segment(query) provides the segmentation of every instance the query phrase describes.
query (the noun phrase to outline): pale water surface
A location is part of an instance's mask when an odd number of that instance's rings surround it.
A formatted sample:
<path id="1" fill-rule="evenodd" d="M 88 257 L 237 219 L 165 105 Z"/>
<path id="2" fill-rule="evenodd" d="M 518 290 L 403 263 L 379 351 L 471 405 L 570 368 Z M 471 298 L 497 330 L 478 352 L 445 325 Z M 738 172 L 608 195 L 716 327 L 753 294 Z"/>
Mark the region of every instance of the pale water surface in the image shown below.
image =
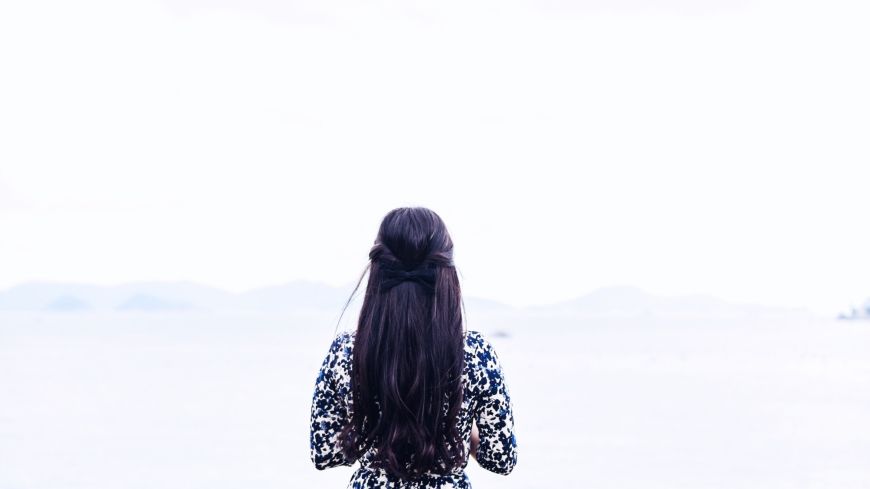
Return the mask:
<path id="1" fill-rule="evenodd" d="M 489 334 L 499 353 L 515 405 L 520 463 L 508 478 L 486 473 L 471 462 L 468 471 L 475 487 L 526 488 L 870 488 L 870 323 L 828 321 L 799 316 L 715 319 L 596 318 L 546 315 L 474 314 L 469 327 Z M 308 420 L 314 377 L 335 329 L 335 314 L 294 315 L 191 312 L 157 313 L 90 312 L 61 314 L 0 312 L 0 489 L 142 489 L 344 487 L 353 469 L 315 470 L 309 461 Z"/>

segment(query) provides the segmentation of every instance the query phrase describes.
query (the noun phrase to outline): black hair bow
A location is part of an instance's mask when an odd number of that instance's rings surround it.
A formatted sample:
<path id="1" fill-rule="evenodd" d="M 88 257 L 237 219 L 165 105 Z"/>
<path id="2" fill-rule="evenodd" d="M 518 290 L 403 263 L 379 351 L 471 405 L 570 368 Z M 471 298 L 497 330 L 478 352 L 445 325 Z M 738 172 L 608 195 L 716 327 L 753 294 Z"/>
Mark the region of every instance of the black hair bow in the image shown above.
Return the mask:
<path id="1" fill-rule="evenodd" d="M 399 266 L 389 265 L 382 265 L 381 268 L 383 279 L 380 288 L 381 291 L 386 291 L 401 283 L 408 281 L 417 283 L 425 287 L 428 291 L 433 292 L 435 288 L 436 274 L 436 268 L 430 264 L 425 264 L 412 269 L 403 268 Z"/>

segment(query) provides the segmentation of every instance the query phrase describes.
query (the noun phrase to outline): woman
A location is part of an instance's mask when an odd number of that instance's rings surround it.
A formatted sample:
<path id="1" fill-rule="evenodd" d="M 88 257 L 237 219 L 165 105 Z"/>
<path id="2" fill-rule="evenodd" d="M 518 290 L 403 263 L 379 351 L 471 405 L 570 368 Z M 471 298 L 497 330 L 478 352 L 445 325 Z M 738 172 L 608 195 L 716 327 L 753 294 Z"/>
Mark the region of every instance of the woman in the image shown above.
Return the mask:
<path id="1" fill-rule="evenodd" d="M 368 281 L 356 332 L 339 334 L 332 344 L 317 377 L 311 412 L 311 457 L 317 469 L 360 463 L 348 486 L 354 488 L 471 488 L 464 470 L 470 454 L 485 469 L 505 475 L 511 472 L 517 460 L 511 402 L 494 349 L 479 332 L 463 331 L 462 302 L 457 274 L 452 259 L 452 242 L 440 217 L 426 208 L 398 208 L 385 215 L 369 256 Z"/>

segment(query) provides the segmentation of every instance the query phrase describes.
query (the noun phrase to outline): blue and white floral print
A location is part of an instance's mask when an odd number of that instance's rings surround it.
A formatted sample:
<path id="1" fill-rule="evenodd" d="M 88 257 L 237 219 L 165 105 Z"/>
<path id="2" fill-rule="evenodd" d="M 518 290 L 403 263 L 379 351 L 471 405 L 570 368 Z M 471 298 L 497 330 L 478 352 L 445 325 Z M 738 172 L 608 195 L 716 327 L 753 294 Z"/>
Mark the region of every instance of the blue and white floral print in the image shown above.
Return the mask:
<path id="1" fill-rule="evenodd" d="M 413 488 L 417 489 L 444 488 L 470 489 L 471 485 L 464 471 L 468 459 L 462 466 L 447 474 L 427 474 L 415 482 L 404 481 L 380 469 L 371 466 L 373 450 L 366 452 L 357 460 L 348 460 L 341 452 L 338 436 L 344 426 L 350 422 L 351 397 L 350 386 L 354 333 L 346 332 L 337 336 L 326 355 L 317 377 L 312 403 L 310 442 L 312 460 L 317 468 L 322 469 L 359 462 L 359 467 L 353 475 L 348 487 L 353 489 L 372 488 Z M 477 461 L 484 469 L 501 474 L 509 474 L 516 464 L 517 456 L 511 401 L 498 358 L 491 344 L 479 332 L 469 331 L 465 334 L 465 365 L 463 373 L 464 394 L 457 428 L 464 441 L 468 454 L 472 421 L 477 425 L 480 435 L 480 443 L 477 453 Z"/>

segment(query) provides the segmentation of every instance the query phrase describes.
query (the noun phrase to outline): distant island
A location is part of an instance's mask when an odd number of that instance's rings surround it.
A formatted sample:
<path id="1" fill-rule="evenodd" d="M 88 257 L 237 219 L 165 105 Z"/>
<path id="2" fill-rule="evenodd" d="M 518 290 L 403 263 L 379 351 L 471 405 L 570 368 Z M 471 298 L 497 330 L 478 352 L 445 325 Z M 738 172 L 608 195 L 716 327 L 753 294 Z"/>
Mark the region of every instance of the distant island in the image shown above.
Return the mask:
<path id="1" fill-rule="evenodd" d="M 870 299 L 867 299 L 861 306 L 857 307 L 853 306 L 849 312 L 845 313 L 841 313 L 838 317 L 838 319 L 845 320 L 870 320 Z"/>

